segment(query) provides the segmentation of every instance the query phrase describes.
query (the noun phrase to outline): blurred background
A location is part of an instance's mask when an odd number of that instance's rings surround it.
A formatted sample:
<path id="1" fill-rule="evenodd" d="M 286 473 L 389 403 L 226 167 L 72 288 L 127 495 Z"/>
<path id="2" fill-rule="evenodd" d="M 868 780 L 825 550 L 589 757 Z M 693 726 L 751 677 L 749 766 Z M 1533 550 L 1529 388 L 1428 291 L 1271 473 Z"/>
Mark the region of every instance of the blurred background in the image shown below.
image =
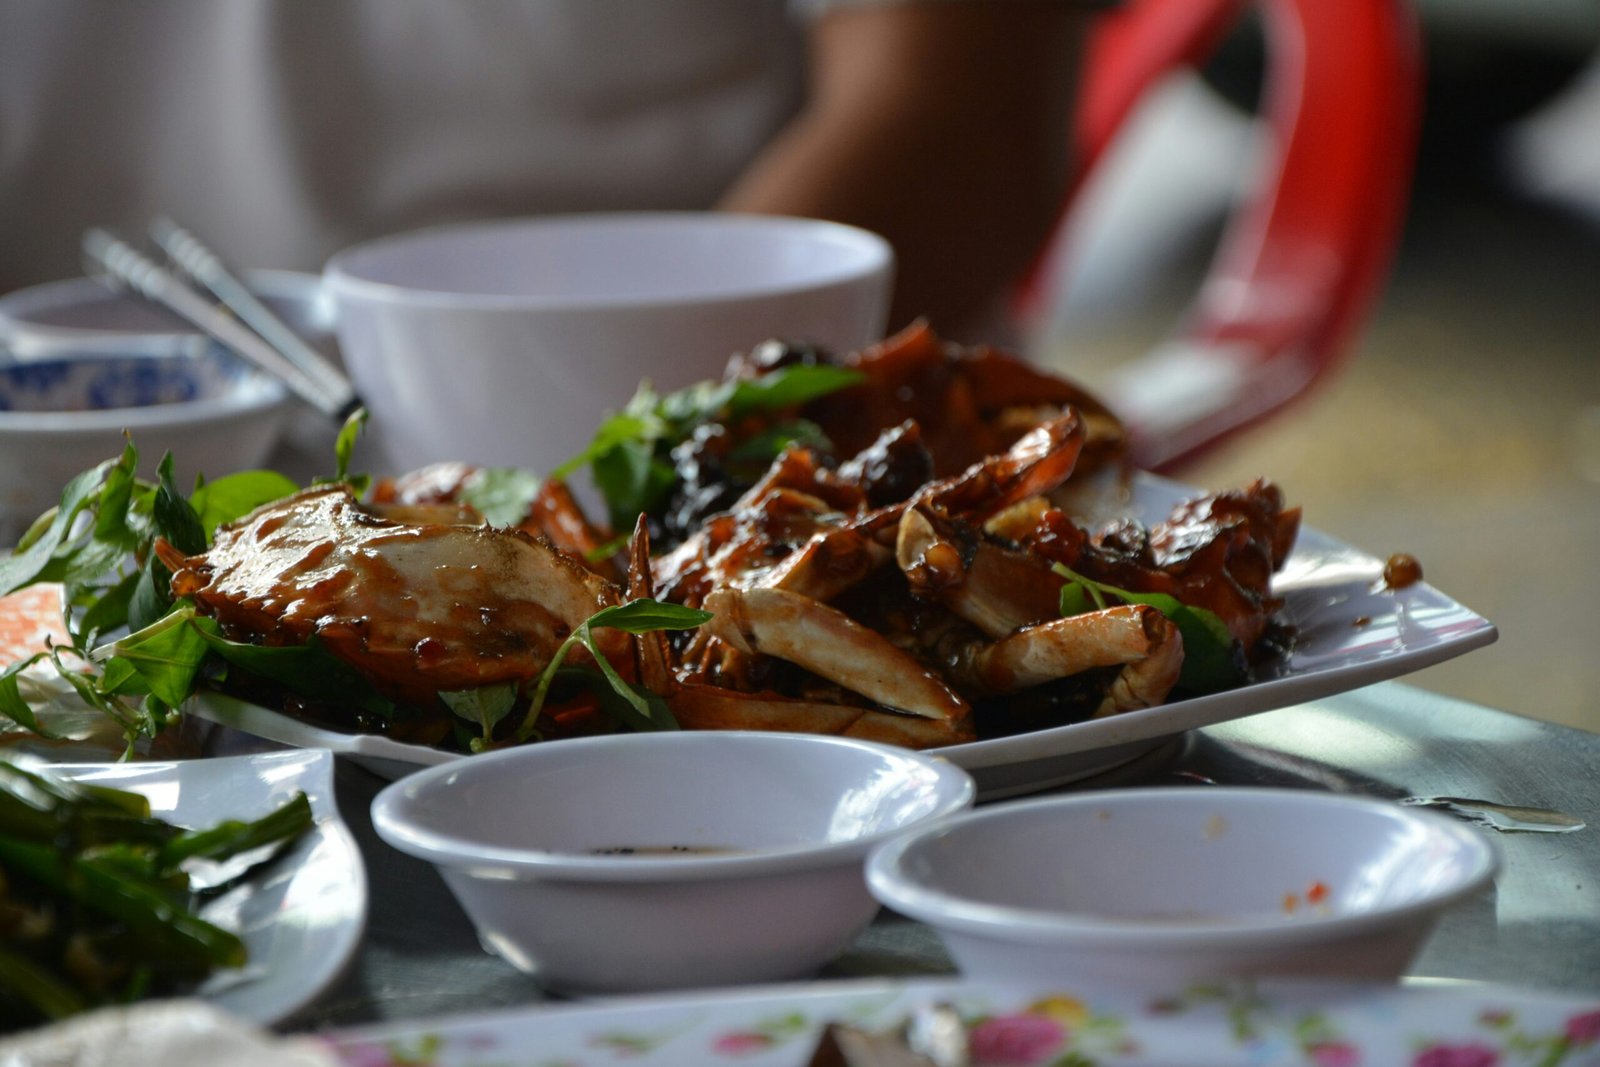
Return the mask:
<path id="1" fill-rule="evenodd" d="M 1428 72 L 1422 140 L 1409 212 L 1389 282 L 1346 364 L 1294 407 L 1180 472 L 1189 483 L 1219 489 L 1264 474 L 1277 480 L 1313 526 L 1382 557 L 1404 550 L 1418 557 L 1430 582 L 1498 624 L 1498 643 L 1408 678 L 1415 685 L 1547 720 L 1600 732 L 1600 627 L 1589 613 L 1600 603 L 1600 174 L 1600 5 L 1588 0 L 1430 0 L 1418 4 Z M 1250 113 L 1261 78 L 1260 35 L 1248 24 L 1233 34 L 1206 70 L 1170 80 L 1145 103 L 1086 192 L 1085 222 L 1073 234 L 1075 271 L 1063 280 L 1034 346 L 1040 358 L 1091 384 L 1171 332 L 1203 276 L 1230 206 L 1250 188 L 1258 131 Z"/>

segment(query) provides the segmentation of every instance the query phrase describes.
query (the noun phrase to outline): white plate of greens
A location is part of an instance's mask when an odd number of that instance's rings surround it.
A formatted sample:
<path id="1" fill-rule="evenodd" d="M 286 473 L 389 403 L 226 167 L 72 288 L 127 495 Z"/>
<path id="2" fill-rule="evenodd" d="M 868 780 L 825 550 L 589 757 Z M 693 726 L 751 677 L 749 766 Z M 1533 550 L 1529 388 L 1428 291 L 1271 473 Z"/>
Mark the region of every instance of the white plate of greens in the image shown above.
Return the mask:
<path id="1" fill-rule="evenodd" d="M 240 883 L 200 906 L 200 917 L 240 936 L 249 955 L 244 967 L 216 972 L 194 992 L 233 1015 L 265 1025 L 281 1022 L 308 1004 L 340 977 L 356 953 L 364 932 L 368 903 L 365 868 L 355 840 L 337 813 L 333 787 L 333 756 L 328 751 L 304 750 L 175 762 L 31 765 L 35 773 L 144 794 L 154 816 L 187 828 L 210 828 L 223 820 L 260 818 L 304 791 L 310 803 L 313 825 L 280 854 L 250 872 Z"/>

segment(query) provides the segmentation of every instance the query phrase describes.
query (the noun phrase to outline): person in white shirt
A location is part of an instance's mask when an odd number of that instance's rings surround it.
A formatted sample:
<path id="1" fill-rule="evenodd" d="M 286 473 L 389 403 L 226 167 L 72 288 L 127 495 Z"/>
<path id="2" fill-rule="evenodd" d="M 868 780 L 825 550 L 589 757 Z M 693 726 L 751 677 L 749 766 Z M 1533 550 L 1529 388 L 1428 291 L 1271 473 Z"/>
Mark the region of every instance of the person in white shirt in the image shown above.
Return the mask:
<path id="1" fill-rule="evenodd" d="M 1068 180 L 1071 109 L 1085 8 L 1079 0 L 397 0 L 0 0 L 0 291 L 80 273 L 78 235 L 95 224 L 137 232 L 156 214 L 171 214 L 239 265 L 316 270 L 337 248 L 381 234 L 466 218 L 594 210 L 708 208 L 834 218 L 881 232 L 895 245 L 900 269 L 891 327 L 925 315 L 948 333 L 983 316 L 1046 239 Z"/>

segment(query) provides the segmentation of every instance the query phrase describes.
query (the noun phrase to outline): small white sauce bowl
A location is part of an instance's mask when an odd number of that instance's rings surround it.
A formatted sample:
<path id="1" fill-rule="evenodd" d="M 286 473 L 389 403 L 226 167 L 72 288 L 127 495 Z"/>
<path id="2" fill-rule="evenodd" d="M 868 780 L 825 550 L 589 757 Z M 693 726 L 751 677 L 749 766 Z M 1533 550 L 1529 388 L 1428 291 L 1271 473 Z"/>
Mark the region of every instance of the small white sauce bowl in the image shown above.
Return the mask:
<path id="1" fill-rule="evenodd" d="M 577 994 L 636 991 L 793 979 L 810 975 L 845 948 L 879 909 L 865 885 L 862 865 L 869 850 L 898 834 L 972 806 L 976 790 L 969 775 L 942 759 L 854 740 L 820 736 L 711 731 L 602 737 L 524 746 L 459 760 L 412 775 L 384 789 L 374 800 L 371 816 L 378 835 L 398 850 L 435 863 L 488 948 L 558 992 Z"/>
<path id="2" fill-rule="evenodd" d="M 1305 790 L 1171 787 L 1087 793 L 981 809 L 898 839 L 873 852 L 867 866 L 870 889 L 886 907 L 936 927 L 962 971 L 973 977 L 1136 984 L 1253 976 L 1387 981 L 1398 978 L 1414 958 L 1444 908 L 1488 885 L 1498 867 L 1497 852 L 1482 834 L 1442 816 L 1374 799 Z"/>

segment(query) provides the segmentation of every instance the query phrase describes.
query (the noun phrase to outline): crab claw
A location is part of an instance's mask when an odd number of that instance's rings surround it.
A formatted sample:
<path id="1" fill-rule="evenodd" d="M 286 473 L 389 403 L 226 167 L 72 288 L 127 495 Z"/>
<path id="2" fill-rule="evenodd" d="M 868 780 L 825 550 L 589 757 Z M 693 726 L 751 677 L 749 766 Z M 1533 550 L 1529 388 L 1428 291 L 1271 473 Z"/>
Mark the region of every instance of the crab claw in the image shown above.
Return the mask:
<path id="1" fill-rule="evenodd" d="M 709 594 L 702 606 L 716 616 L 701 629 L 742 653 L 761 653 L 791 662 L 883 706 L 927 718 L 950 722 L 966 721 L 971 708 L 937 674 L 875 632 L 835 608 L 783 589 L 741 589 L 726 587 Z"/>
<path id="2" fill-rule="evenodd" d="M 954 666 L 965 686 L 985 696 L 1011 693 L 1095 668 L 1122 667 L 1095 713 L 1096 717 L 1160 704 L 1176 683 L 1183 661 L 1183 644 L 1176 626 L 1156 609 L 1146 605 L 1130 604 L 1052 620 L 1029 627 L 993 643 L 968 646 Z"/>

